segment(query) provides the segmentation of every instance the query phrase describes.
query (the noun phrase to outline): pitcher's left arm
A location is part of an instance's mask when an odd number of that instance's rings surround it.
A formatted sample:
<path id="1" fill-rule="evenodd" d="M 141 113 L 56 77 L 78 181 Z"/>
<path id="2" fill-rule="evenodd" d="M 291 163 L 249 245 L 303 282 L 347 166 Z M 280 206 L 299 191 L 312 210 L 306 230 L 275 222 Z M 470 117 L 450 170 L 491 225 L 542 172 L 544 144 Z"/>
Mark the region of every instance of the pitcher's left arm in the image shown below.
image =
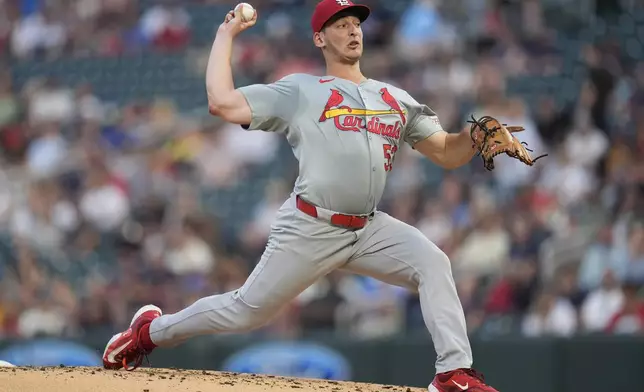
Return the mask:
<path id="1" fill-rule="evenodd" d="M 465 126 L 459 133 L 449 133 L 444 131 L 436 114 L 426 105 L 420 104 L 405 92 L 398 89 L 403 99 L 403 103 L 408 112 L 409 121 L 404 134 L 405 141 L 416 150 L 436 164 L 446 169 L 454 169 L 467 164 L 478 153 L 481 157 L 485 168 L 490 171 L 494 169 L 494 157 L 503 154 L 520 161 L 529 166 L 533 166 L 537 160 L 549 154 L 543 154 L 535 158 L 530 155 L 532 151 L 525 142 L 520 141 L 514 134 L 524 131 L 524 127 L 519 125 L 505 125 L 492 116 L 485 115 L 477 119 L 473 116 L 467 121 L 470 125 Z"/>
<path id="2" fill-rule="evenodd" d="M 477 151 L 474 146 L 470 133 L 470 127 L 466 126 L 459 133 L 449 133 L 443 130 L 434 133 L 430 136 L 414 144 L 413 148 L 436 164 L 446 169 L 454 169 L 469 163 Z"/>
<path id="3" fill-rule="evenodd" d="M 470 161 L 474 154 L 480 154 L 485 168 L 489 171 L 494 170 L 494 157 L 503 154 L 520 161 L 529 166 L 533 166 L 537 160 L 547 156 L 549 154 L 543 154 L 533 159 L 531 155 L 532 150 L 528 148 L 527 143 L 519 140 L 514 134 L 524 130 L 523 126 L 507 126 L 491 116 L 483 116 L 477 120 L 472 116 L 470 126 L 466 127 L 460 132 L 456 134 L 449 134 L 442 130 L 432 133 L 427 137 L 415 143 L 413 147 L 434 162 L 446 169 L 453 169 L 461 166 Z M 420 120 L 416 126 L 422 129 L 412 131 L 418 134 L 429 133 L 421 128 L 426 121 Z"/>
<path id="4" fill-rule="evenodd" d="M 402 90 L 401 95 L 403 104 L 408 111 L 409 119 L 404 135 L 405 141 L 413 148 L 439 166 L 446 169 L 454 169 L 464 165 L 470 161 L 477 152 L 471 137 L 470 128 L 466 126 L 458 133 L 449 133 L 444 130 L 436 113 L 426 105 L 419 103 L 407 93 Z"/>

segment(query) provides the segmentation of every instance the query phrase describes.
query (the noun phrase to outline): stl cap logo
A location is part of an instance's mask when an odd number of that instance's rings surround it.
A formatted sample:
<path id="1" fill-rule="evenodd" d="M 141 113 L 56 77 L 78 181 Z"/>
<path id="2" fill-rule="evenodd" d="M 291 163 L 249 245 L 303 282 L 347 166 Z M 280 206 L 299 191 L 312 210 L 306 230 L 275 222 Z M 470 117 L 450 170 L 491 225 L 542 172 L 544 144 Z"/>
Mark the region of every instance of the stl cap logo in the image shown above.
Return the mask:
<path id="1" fill-rule="evenodd" d="M 336 3 L 340 6 L 350 6 L 351 4 L 349 0 L 336 0 Z"/>

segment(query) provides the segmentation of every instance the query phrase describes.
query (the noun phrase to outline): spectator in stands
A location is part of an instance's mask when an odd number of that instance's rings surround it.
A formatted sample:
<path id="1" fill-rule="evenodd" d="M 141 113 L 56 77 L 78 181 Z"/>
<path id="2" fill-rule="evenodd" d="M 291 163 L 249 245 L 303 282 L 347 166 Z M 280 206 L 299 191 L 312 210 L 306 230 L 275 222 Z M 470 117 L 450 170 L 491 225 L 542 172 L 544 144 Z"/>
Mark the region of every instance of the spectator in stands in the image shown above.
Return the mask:
<path id="1" fill-rule="evenodd" d="M 222 123 L 216 121 L 215 123 L 206 125 L 203 131 L 204 135 L 203 139 L 195 158 L 195 162 L 201 173 L 201 180 L 204 187 L 209 189 L 212 188 L 222 189 L 229 188 L 237 184 L 244 175 L 239 166 L 239 162 L 231 154 L 227 149 L 223 141 Z"/>
<path id="2" fill-rule="evenodd" d="M 626 281 L 622 286 L 624 297 L 623 303 L 619 310 L 612 316 L 605 329 L 606 332 L 612 334 L 640 334 L 644 333 L 644 302 L 638 294 L 642 286 L 640 282 Z"/>
<path id="3" fill-rule="evenodd" d="M 222 147 L 226 149 L 230 158 L 236 160 L 238 165 L 243 168 L 248 166 L 265 165 L 275 159 L 280 142 L 280 137 L 277 133 L 269 132 L 251 133 L 243 131 L 238 125 L 232 124 L 225 124 L 220 131 L 222 134 Z"/>
<path id="4" fill-rule="evenodd" d="M 590 171 L 589 176 L 592 176 L 600 160 L 608 150 L 609 146 L 609 140 L 605 133 L 597 128 L 592 122 L 588 108 L 583 108 L 578 110 L 576 118 L 572 129 L 567 135 L 564 141 L 564 146 L 567 156 L 575 157 L 575 163 Z M 581 98 L 583 104 L 589 107 L 594 103 L 596 94 L 592 86 L 588 82 L 582 87 Z"/>
<path id="5" fill-rule="evenodd" d="M 263 251 L 270 233 L 272 223 L 279 209 L 283 204 L 289 194 L 289 190 L 286 184 L 280 180 L 272 180 L 266 184 L 264 199 L 256 205 L 252 220 L 249 223 L 241 236 L 245 246 L 253 257 L 259 257 Z"/>
<path id="6" fill-rule="evenodd" d="M 550 154 L 549 159 L 544 162 L 542 172 L 538 185 L 543 189 L 549 192 L 557 197 L 557 201 L 564 207 L 570 207 L 579 203 L 590 195 L 596 188 L 598 184 L 596 179 L 591 172 L 575 162 L 575 160 L 562 145 L 557 150 Z"/>
<path id="7" fill-rule="evenodd" d="M 37 290 L 35 294 L 25 310 L 20 313 L 17 326 L 19 335 L 24 338 L 31 338 L 45 336 L 58 337 L 62 337 L 72 332 L 72 320 L 69 316 L 74 312 L 75 301 L 68 287 L 63 283 L 59 281 L 53 281 L 52 283 Z"/>
<path id="8" fill-rule="evenodd" d="M 68 38 L 68 33 L 64 18 L 64 10 L 54 6 L 44 6 L 33 13 L 25 16 L 15 27 L 12 32 L 11 41 L 11 45 L 12 55 L 18 58 L 29 58 L 41 54 L 48 56 L 57 55 L 63 50 Z"/>
<path id="9" fill-rule="evenodd" d="M 573 120 L 572 109 L 570 104 L 562 108 L 558 107 L 554 96 L 540 96 L 537 104 L 535 116 L 535 121 L 538 128 L 539 132 L 545 143 L 551 146 L 558 145 L 562 143 L 571 126 Z"/>
<path id="10" fill-rule="evenodd" d="M 145 12 L 140 20 L 143 36 L 157 48 L 163 50 L 175 50 L 184 48 L 190 37 L 190 17 L 177 1 L 167 0 L 156 4 Z"/>
<path id="11" fill-rule="evenodd" d="M 75 109 L 76 107 L 75 120 L 82 122 L 95 122 L 100 124 L 103 120 L 105 115 L 105 110 L 103 102 L 95 95 L 92 85 L 88 83 L 83 83 L 76 88 L 75 95 Z"/>
<path id="12" fill-rule="evenodd" d="M 532 304 L 536 297 L 538 285 L 537 263 L 533 261 L 516 261 L 509 264 L 505 270 L 502 277 L 497 281 L 492 283 L 484 303 L 484 309 L 487 314 L 513 314 L 517 315 L 524 314 L 529 311 Z"/>
<path id="13" fill-rule="evenodd" d="M 550 336 L 567 337 L 572 335 L 576 332 L 577 324 L 577 316 L 575 308 L 569 300 L 563 297 L 559 296 L 554 292 L 549 290 L 545 290 L 536 298 L 531 311 L 524 317 L 522 328 L 523 334 L 528 337 Z"/>
<path id="14" fill-rule="evenodd" d="M 360 339 L 380 338 L 396 334 L 403 326 L 404 319 L 403 304 L 408 294 L 406 289 L 386 284 L 373 278 L 350 274 L 345 274 L 338 283 L 338 292 L 343 300 L 342 304 L 337 308 L 337 316 L 340 320 L 339 330 L 346 332 L 349 336 Z"/>
<path id="15" fill-rule="evenodd" d="M 605 269 L 600 286 L 592 290 L 586 298 L 581 308 L 581 323 L 585 332 L 600 332 L 606 330 L 609 323 L 622 307 L 624 302 L 624 294 L 619 282 L 613 272 L 609 269 Z"/>
<path id="16" fill-rule="evenodd" d="M 27 166 L 33 175 L 37 178 L 46 178 L 54 176 L 63 169 L 68 157 L 69 147 L 67 142 L 61 133 L 60 127 L 55 123 L 45 123 L 34 128 L 35 133 L 34 138 L 29 145 L 26 152 Z"/>
<path id="17" fill-rule="evenodd" d="M 606 278 L 606 274 L 609 270 L 612 276 L 618 279 L 622 277 L 623 273 L 618 260 L 616 260 L 617 255 L 613 248 L 612 231 L 612 226 L 604 226 L 598 231 L 596 240 L 589 245 L 580 264 L 578 280 L 579 284 L 581 290 L 590 291 L 594 290 L 599 287 Z"/>
<path id="18" fill-rule="evenodd" d="M 344 274 L 339 271 L 335 271 L 316 282 L 311 286 L 304 290 L 294 301 L 299 319 L 300 326 L 305 330 L 315 332 L 321 331 L 321 332 L 337 330 L 344 321 L 340 310 L 344 303 L 344 299 L 339 291 L 338 283 L 342 280 Z"/>
<path id="19" fill-rule="evenodd" d="M 540 250 L 545 234 L 541 228 L 539 228 L 530 214 L 523 214 L 516 214 L 508 218 L 508 224 L 511 236 L 511 241 L 510 256 L 512 261 L 517 262 L 524 262 L 537 263 Z"/>
<path id="20" fill-rule="evenodd" d="M 454 232 L 454 224 L 450 215 L 446 204 L 439 199 L 429 199 L 425 204 L 423 211 L 423 215 L 419 220 L 417 224 L 418 229 L 429 239 L 442 249 L 444 249 Z"/>
<path id="21" fill-rule="evenodd" d="M 397 33 L 396 46 L 400 54 L 405 56 L 406 60 L 419 60 L 431 53 L 433 49 L 437 49 L 441 47 L 447 47 L 455 42 L 455 36 L 453 28 L 445 18 L 440 14 L 438 1 L 434 0 L 415 0 L 402 16 Z"/>
<path id="22" fill-rule="evenodd" d="M 177 228 L 170 228 L 166 238 L 165 249 L 162 256 L 167 269 L 176 275 L 183 276 L 193 275 L 198 279 L 206 276 L 212 272 L 216 265 L 216 259 L 213 250 L 204 240 L 197 231 L 198 223 L 189 218 Z"/>
<path id="23" fill-rule="evenodd" d="M 481 216 L 481 220 L 475 224 L 474 228 L 470 234 L 466 236 L 463 242 L 456 251 L 453 264 L 454 263 L 456 271 L 480 277 L 485 277 L 491 275 L 498 274 L 507 263 L 511 245 L 509 234 L 503 224 L 503 220 L 496 210 L 489 210 Z"/>
<path id="24" fill-rule="evenodd" d="M 50 181 L 40 181 L 31 185 L 27 202 L 16 206 L 11 222 L 12 231 L 15 238 L 25 242 L 37 249 L 47 252 L 55 251 L 64 245 L 66 235 L 76 229 L 79 223 L 79 217 L 75 206 L 63 197 L 57 183 Z"/>
<path id="25" fill-rule="evenodd" d="M 118 178 L 114 177 L 104 162 L 97 161 L 91 164 L 88 170 L 84 189 L 79 202 L 79 209 L 83 218 L 94 227 L 101 231 L 109 232 L 119 229 L 121 224 L 127 219 L 130 212 L 130 204 L 126 190 L 123 184 Z"/>
<path id="26" fill-rule="evenodd" d="M 534 336 L 549 335 L 566 337 L 571 336 L 576 333 L 579 323 L 577 309 L 583 299 L 583 295 L 580 295 L 576 280 L 576 275 L 574 269 L 569 266 L 564 266 L 558 270 L 553 283 L 545 288 L 539 296 L 535 300 L 533 309 L 526 315 L 523 321 L 523 331 L 526 336 Z"/>
<path id="27" fill-rule="evenodd" d="M 75 106 L 73 93 L 71 89 L 53 78 L 48 78 L 42 81 L 35 81 L 24 89 L 27 100 L 29 125 L 34 126 L 53 123 L 59 125 L 67 125 L 73 120 L 75 112 Z"/>

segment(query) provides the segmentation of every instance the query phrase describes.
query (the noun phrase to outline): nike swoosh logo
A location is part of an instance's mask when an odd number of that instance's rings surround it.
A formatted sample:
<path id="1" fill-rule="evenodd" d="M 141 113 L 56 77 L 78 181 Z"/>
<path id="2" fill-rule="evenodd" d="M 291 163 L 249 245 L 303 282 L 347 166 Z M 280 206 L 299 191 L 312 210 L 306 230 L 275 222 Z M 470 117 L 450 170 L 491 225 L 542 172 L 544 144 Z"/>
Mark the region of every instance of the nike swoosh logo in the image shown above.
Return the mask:
<path id="1" fill-rule="evenodd" d="M 324 84 L 322 83 L 327 83 L 332 81 L 336 79 L 334 78 L 332 78 L 327 80 L 321 79 L 320 78 L 319 83 Z"/>
<path id="2" fill-rule="evenodd" d="M 469 387 L 469 383 L 465 384 L 464 386 L 460 384 L 454 380 L 452 380 L 453 383 L 463 391 L 467 391 L 467 390 Z"/>
<path id="3" fill-rule="evenodd" d="M 116 363 L 115 357 L 129 345 L 132 341 L 133 340 L 128 340 L 127 342 L 115 349 L 111 351 L 107 358 L 108 362 L 112 363 Z"/>

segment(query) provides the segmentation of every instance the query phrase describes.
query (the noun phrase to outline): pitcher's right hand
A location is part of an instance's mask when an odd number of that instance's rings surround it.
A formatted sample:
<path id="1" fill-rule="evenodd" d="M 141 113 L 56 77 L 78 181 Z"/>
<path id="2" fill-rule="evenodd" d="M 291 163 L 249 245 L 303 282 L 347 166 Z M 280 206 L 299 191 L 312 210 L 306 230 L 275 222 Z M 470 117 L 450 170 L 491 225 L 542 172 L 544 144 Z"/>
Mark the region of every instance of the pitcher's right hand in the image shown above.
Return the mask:
<path id="1" fill-rule="evenodd" d="M 255 14 L 252 20 L 247 22 L 243 22 L 240 15 L 235 15 L 233 9 L 227 13 L 227 14 L 223 23 L 218 27 L 218 33 L 227 33 L 234 37 L 243 31 L 255 25 L 257 21 L 258 13 L 255 9 Z"/>

